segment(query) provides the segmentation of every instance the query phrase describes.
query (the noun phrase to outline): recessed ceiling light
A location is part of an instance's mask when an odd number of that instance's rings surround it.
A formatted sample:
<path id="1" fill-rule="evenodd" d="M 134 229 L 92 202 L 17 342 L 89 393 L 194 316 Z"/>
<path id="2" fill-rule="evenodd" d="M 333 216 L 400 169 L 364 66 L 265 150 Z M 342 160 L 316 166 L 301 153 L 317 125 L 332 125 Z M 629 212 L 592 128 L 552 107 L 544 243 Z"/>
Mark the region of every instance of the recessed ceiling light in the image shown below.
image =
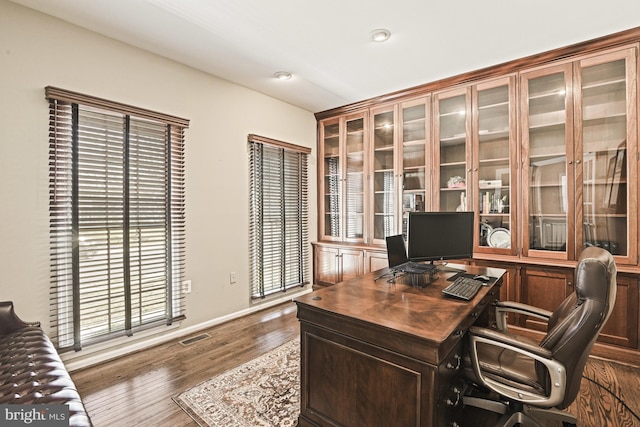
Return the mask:
<path id="1" fill-rule="evenodd" d="M 371 32 L 371 37 L 372 41 L 377 42 L 383 42 L 389 39 L 391 35 L 391 34 L 390 30 L 386 29 L 376 29 Z"/>
<path id="2" fill-rule="evenodd" d="M 279 71 L 275 73 L 274 72 L 274 77 L 280 80 L 288 80 L 292 78 L 292 74 L 288 72 L 284 71 Z"/>

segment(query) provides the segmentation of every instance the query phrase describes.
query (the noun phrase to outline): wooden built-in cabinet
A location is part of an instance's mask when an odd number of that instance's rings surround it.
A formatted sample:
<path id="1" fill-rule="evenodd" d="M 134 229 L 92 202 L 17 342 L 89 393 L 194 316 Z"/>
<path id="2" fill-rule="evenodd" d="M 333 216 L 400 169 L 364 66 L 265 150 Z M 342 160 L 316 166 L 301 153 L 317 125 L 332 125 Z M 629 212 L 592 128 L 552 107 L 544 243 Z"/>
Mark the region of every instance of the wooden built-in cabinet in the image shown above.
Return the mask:
<path id="1" fill-rule="evenodd" d="M 573 269 L 582 250 L 589 246 L 600 246 L 613 253 L 619 273 L 616 307 L 598 342 L 624 351 L 598 350 L 607 357 L 618 355 L 627 362 L 640 354 L 638 331 L 640 320 L 638 243 L 640 234 L 638 211 L 638 84 L 640 27 L 623 33 L 521 59 L 317 114 L 318 124 L 319 242 L 314 244 L 315 283 L 326 285 L 385 266 L 385 236 L 406 233 L 408 213 L 412 211 L 471 211 L 475 213 L 474 255 L 472 263 L 508 269 L 500 297 L 552 310 L 573 290 Z M 511 316 L 512 325 L 539 334 L 546 326 L 538 320 Z"/>
<path id="2" fill-rule="evenodd" d="M 554 310 L 574 291 L 573 270 L 533 267 L 528 266 L 522 270 L 522 274 L 520 278 L 520 285 L 518 290 L 517 301 L 536 307 L 550 311 Z M 520 316 L 516 316 L 515 324 L 533 330 L 546 332 L 546 323 L 536 318 Z"/>

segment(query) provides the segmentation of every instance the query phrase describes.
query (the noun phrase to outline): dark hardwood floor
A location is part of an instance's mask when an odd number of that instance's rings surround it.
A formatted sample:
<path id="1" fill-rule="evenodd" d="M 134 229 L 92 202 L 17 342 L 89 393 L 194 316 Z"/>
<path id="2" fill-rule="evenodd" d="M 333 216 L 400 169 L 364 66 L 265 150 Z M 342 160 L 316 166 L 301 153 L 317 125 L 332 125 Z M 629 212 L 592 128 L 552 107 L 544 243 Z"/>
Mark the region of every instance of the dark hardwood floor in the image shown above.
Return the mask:
<path id="1" fill-rule="evenodd" d="M 173 396 L 214 376 L 259 356 L 299 335 L 299 326 L 296 316 L 296 305 L 291 301 L 203 331 L 209 333 L 211 337 L 185 347 L 176 340 L 112 361 L 72 373 L 72 377 L 81 395 L 95 427 L 196 426 L 195 422 L 172 400 Z"/>
<path id="2" fill-rule="evenodd" d="M 285 303 L 203 331 L 209 333 L 211 337 L 185 347 L 176 340 L 112 361 L 72 373 L 73 378 L 84 401 L 95 427 L 196 426 L 195 422 L 174 403 L 172 397 L 185 390 L 229 369 L 252 359 L 300 335 L 295 303 Z M 578 414 L 580 426 L 639 427 L 640 422 L 608 392 L 587 380 L 583 379 L 579 396 L 569 410 Z M 623 365 L 591 359 L 584 373 L 617 394 L 635 413 L 640 415 L 640 369 Z M 484 424 L 480 420 L 488 421 L 490 417 L 484 413 L 478 413 L 473 426 Z M 556 427 L 550 423 L 547 427 Z"/>

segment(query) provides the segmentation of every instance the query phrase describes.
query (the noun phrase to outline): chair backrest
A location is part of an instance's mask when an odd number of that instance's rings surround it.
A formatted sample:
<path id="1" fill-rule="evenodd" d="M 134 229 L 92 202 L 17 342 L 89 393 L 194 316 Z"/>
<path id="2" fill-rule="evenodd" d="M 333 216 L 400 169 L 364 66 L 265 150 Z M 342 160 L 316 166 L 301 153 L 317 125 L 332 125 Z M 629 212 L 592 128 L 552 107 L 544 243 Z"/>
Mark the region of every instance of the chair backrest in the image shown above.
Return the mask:
<path id="1" fill-rule="evenodd" d="M 547 334 L 540 344 L 551 351 L 556 359 L 565 366 L 567 373 L 567 386 L 564 401 L 556 407 L 563 409 L 569 406 L 574 400 L 578 393 L 584 367 L 593 346 L 601 330 L 613 309 L 616 296 L 616 266 L 612 255 L 607 251 L 598 247 L 587 247 L 581 254 L 575 272 L 574 282 L 575 290 L 553 313 L 549 321 Z M 549 390 L 551 386 L 544 370 L 539 367 L 538 372 L 540 382 Z"/>

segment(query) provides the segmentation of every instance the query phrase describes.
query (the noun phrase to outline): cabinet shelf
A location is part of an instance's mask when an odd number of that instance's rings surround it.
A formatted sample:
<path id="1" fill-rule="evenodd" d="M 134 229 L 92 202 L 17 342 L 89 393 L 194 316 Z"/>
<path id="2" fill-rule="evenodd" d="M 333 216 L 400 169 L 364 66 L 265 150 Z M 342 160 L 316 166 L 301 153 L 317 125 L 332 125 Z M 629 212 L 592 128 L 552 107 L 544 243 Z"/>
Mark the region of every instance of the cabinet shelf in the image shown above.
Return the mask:
<path id="1" fill-rule="evenodd" d="M 462 161 L 458 162 L 454 162 L 442 163 L 440 164 L 441 168 L 445 168 L 459 166 L 465 166 L 466 164 L 466 162 Z"/>
<path id="2" fill-rule="evenodd" d="M 620 113 L 610 114 L 595 115 L 595 114 L 591 116 L 583 118 L 583 124 L 586 126 L 602 125 L 611 120 L 614 120 L 623 122 L 626 118 L 626 114 L 624 112 Z M 602 108 L 605 109 L 605 107 Z"/>
<path id="3" fill-rule="evenodd" d="M 453 145 L 453 143 L 464 143 L 466 139 L 466 134 L 455 134 L 457 135 L 441 137 L 440 140 L 441 145 Z"/>
<path id="4" fill-rule="evenodd" d="M 424 172 L 426 168 L 424 165 L 421 165 L 417 166 L 406 166 L 403 168 L 403 172 L 408 173 Z"/>
<path id="5" fill-rule="evenodd" d="M 423 149 L 427 141 L 424 139 L 417 139 L 415 140 L 411 140 L 403 141 L 403 146 L 406 147 L 421 146 Z"/>
<path id="6" fill-rule="evenodd" d="M 508 158 L 490 158 L 486 159 L 479 159 L 479 164 L 481 165 L 502 164 L 508 163 L 510 159 Z"/>
<path id="7" fill-rule="evenodd" d="M 612 91 L 619 90 L 623 90 L 626 86 L 626 80 L 623 76 L 622 78 L 613 79 L 586 84 L 583 85 L 582 90 L 584 92 L 586 92 L 599 89 L 602 90 L 602 93 L 608 93 Z"/>
<path id="8" fill-rule="evenodd" d="M 555 97 L 564 97 L 566 93 L 564 87 L 561 88 L 557 87 L 547 89 L 533 94 L 529 94 L 528 100 L 538 100 L 550 98 Z"/>
<path id="9" fill-rule="evenodd" d="M 386 152 L 393 151 L 394 149 L 393 145 L 384 145 L 386 146 L 376 147 L 375 146 L 374 151 L 377 152 Z"/>
<path id="10" fill-rule="evenodd" d="M 535 184 L 528 186 L 532 189 L 534 189 L 541 188 L 539 189 L 546 188 L 560 188 L 563 186 L 559 183 L 550 183 L 548 184 Z"/>
<path id="11" fill-rule="evenodd" d="M 478 133 L 482 140 L 481 142 L 485 140 L 493 140 L 501 138 L 509 138 L 509 129 L 503 129 L 493 130 L 485 129 L 483 130 L 479 130 Z"/>
<path id="12" fill-rule="evenodd" d="M 585 215 L 589 218 L 620 218 L 625 219 L 629 216 L 625 213 L 590 213 L 587 215 Z"/>
<path id="13" fill-rule="evenodd" d="M 453 117 L 458 116 L 462 116 L 462 117 L 466 116 L 466 110 L 463 108 L 460 109 L 455 111 L 445 112 L 441 112 L 439 115 L 440 118 Z"/>
<path id="14" fill-rule="evenodd" d="M 488 110 L 496 108 L 504 107 L 508 107 L 510 105 L 509 104 L 508 100 L 506 100 L 502 102 L 498 102 L 478 107 L 478 110 L 482 111 L 483 110 Z"/>
<path id="15" fill-rule="evenodd" d="M 410 119 L 406 119 L 402 122 L 403 124 L 403 126 L 411 125 L 415 126 L 416 125 L 423 125 L 425 122 L 425 117 L 423 116 L 419 117 Z"/>

